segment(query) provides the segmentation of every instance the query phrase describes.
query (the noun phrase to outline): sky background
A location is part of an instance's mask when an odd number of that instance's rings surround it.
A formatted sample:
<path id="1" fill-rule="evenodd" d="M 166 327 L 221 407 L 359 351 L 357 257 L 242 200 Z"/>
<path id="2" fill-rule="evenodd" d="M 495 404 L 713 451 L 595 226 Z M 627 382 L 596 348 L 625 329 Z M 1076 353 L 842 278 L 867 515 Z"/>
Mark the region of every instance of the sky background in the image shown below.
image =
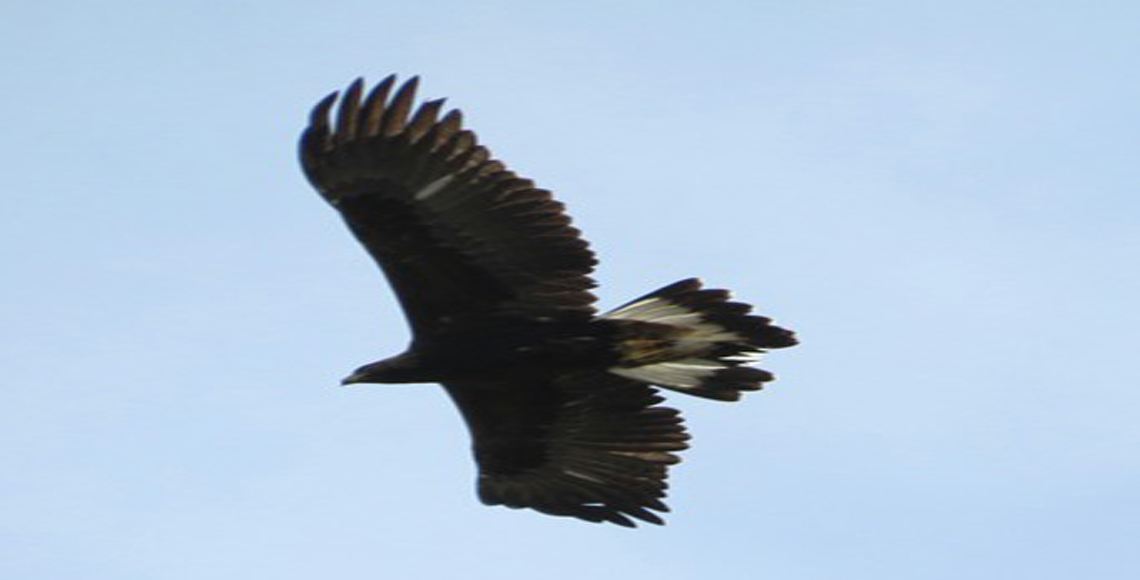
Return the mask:
<path id="1" fill-rule="evenodd" d="M 1140 74 L 1140 6 L 1133 2 L 911 1 L 334 1 L 16 2 L 1 3 L 0 157 L 6 183 L 0 222 L 0 364 L 0 577 L 26 580 L 449 578 L 512 580 L 754 578 L 809 580 L 1137 578 L 1140 572 L 1140 399 L 1136 330 L 1140 325 Z M 767 357 L 780 380 L 737 405 L 669 396 L 688 418 L 695 445 L 673 474 L 669 526 L 631 530 L 479 505 L 465 429 L 439 388 L 428 386 L 338 387 L 355 366 L 401 351 L 409 335 L 384 280 L 298 171 L 294 142 L 313 103 L 361 74 L 372 81 L 392 73 L 423 75 L 423 97 L 448 97 L 498 157 L 564 200 L 600 255 L 601 303 L 612 306 L 682 277 L 699 275 L 801 333 L 802 346 Z"/>

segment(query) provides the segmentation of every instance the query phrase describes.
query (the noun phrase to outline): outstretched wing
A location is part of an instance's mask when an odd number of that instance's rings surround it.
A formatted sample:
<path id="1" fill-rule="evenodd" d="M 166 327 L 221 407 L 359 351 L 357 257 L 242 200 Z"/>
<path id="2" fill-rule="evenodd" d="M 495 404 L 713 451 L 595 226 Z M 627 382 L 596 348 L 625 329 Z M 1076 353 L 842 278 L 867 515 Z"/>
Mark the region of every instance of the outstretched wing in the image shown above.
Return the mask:
<path id="1" fill-rule="evenodd" d="M 552 194 L 513 174 L 479 145 L 473 132 L 461 129 L 461 114 L 455 109 L 440 117 L 443 100 L 428 101 L 412 112 L 418 78 L 410 79 L 391 95 L 396 78 L 390 75 L 362 99 L 362 80 L 357 80 L 340 96 L 335 92 L 317 105 L 301 141 L 301 159 L 305 174 L 326 200 L 339 210 L 351 230 L 385 271 L 416 334 L 427 331 L 440 321 L 491 310 L 528 312 L 570 309 L 593 313 L 590 272 L 596 260 Z M 339 99 L 335 120 L 330 118 L 330 110 Z"/>
<path id="2" fill-rule="evenodd" d="M 661 500 L 665 495 L 667 466 L 680 461 L 672 452 L 687 449 L 687 435 L 677 410 L 654 406 L 663 400 L 651 387 L 603 372 L 580 372 L 527 382 L 457 382 L 444 384 L 465 418 L 472 435 L 475 458 L 479 466 L 479 497 L 485 504 L 534 509 L 544 513 L 633 527 L 633 518 L 660 525 L 664 521 L 652 511 L 669 511 Z"/>

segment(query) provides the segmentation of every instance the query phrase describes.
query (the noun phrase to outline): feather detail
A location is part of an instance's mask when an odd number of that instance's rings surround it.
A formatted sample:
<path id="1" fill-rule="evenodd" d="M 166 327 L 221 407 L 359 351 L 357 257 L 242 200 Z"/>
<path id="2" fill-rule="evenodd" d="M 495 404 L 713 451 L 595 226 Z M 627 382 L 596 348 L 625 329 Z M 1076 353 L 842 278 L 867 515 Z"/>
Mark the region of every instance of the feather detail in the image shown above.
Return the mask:
<path id="1" fill-rule="evenodd" d="M 620 363 L 609 371 L 622 377 L 705 398 L 729 401 L 740 399 L 741 392 L 759 390 L 764 382 L 773 380 L 771 373 L 743 365 L 756 361 L 766 349 L 787 347 L 797 343 L 793 333 L 771 324 L 770 319 L 749 314 L 751 306 L 729 300 L 729 292 L 722 290 L 703 289 L 697 279 L 686 279 L 658 290 L 615 309 L 601 317 L 619 325 L 625 332 L 619 347 L 621 351 Z"/>

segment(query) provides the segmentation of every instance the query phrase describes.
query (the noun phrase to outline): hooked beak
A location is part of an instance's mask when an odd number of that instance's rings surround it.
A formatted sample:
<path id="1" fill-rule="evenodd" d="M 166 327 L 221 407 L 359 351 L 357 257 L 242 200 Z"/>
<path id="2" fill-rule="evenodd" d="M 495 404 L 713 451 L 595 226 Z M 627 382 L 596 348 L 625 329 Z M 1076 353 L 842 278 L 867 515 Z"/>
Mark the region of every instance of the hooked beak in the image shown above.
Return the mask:
<path id="1" fill-rule="evenodd" d="M 365 377 L 363 373 L 358 371 L 347 377 L 342 380 L 341 383 L 342 386 L 348 386 L 353 384 L 357 384 L 362 383 Z"/>

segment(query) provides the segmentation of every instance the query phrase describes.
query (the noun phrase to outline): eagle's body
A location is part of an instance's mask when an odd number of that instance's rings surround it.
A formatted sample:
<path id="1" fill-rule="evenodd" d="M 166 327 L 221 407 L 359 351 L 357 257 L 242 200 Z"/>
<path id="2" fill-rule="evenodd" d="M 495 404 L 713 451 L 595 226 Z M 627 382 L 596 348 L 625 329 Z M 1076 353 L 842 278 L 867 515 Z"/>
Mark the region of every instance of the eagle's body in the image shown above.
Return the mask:
<path id="1" fill-rule="evenodd" d="M 409 352 L 362 368 L 359 374 L 360 382 L 404 383 L 436 382 L 470 379 L 506 379 L 545 374 L 555 371 L 602 370 L 617 363 L 620 355 L 611 348 L 617 336 L 617 327 L 609 321 L 593 320 L 576 313 L 565 316 L 533 317 L 492 314 L 439 324 L 439 330 L 427 340 L 417 341 Z M 358 382 L 351 377 L 347 382 Z"/>
<path id="2" fill-rule="evenodd" d="M 302 164 L 311 182 L 336 209 L 385 272 L 406 313 L 414 335 L 408 352 L 358 369 L 345 383 L 441 383 L 459 408 L 471 432 L 480 473 L 479 490 L 483 502 L 633 526 L 630 517 L 661 524 L 653 510 L 664 511 L 666 466 L 675 463 L 688 438 L 677 411 L 660 406 L 655 386 L 718 400 L 732 400 L 772 379 L 770 374 L 746 365 L 763 350 L 795 345 L 793 334 L 749 313 L 750 306 L 730 301 L 726 291 L 703 289 L 695 278 L 675 283 L 599 317 L 591 303 L 593 254 L 551 195 L 507 170 L 462 127 L 458 110 L 439 117 L 443 101 L 429 101 L 413 111 L 416 78 L 392 93 L 395 77 L 388 77 L 363 99 L 359 80 L 340 97 L 335 120 L 328 114 L 339 96 L 333 93 L 316 107 L 301 143 Z"/>

